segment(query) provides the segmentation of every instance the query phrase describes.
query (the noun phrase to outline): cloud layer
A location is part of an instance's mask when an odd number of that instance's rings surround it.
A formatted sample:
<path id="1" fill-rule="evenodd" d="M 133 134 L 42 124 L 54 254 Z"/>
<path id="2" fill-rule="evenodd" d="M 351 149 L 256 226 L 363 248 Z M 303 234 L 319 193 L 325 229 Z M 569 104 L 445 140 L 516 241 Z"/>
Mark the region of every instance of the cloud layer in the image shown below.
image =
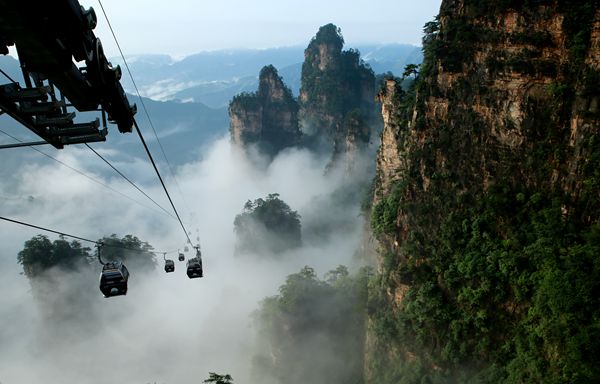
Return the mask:
<path id="1" fill-rule="evenodd" d="M 1 384 L 58 382 L 63 383 L 197 383 L 208 377 L 208 372 L 231 373 L 236 383 L 249 382 L 254 330 L 250 327 L 250 315 L 262 298 L 275 294 L 287 275 L 308 264 L 322 274 L 338 265 L 351 263 L 361 240 L 362 223 L 357 204 L 332 203 L 331 197 L 354 183 L 341 169 L 323 173 L 328 160 L 302 150 L 292 150 L 281 153 L 267 169 L 257 169 L 240 153 L 230 146 L 227 138 L 221 138 L 202 155 L 202 159 L 176 169 L 179 188 L 167 177 L 169 189 L 194 241 L 198 229 L 204 262 L 205 278 L 189 280 L 183 263 L 176 262 L 176 272 L 166 275 L 162 270 L 162 256 L 157 270 L 148 274 L 132 272 L 128 296 L 104 299 L 98 289 L 98 277 L 84 272 L 75 275 L 53 272 L 60 291 L 67 297 L 76 290 L 86 297 L 77 316 L 61 301 L 51 310 L 59 315 L 54 317 L 34 297 L 29 283 L 16 262 L 16 256 L 24 242 L 41 231 L 0 222 L 0 267 L 4 275 L 0 282 L 0 317 L 4 325 L 0 329 L 0 380 Z M 172 218 L 134 203 L 53 162 L 20 166 L 16 185 L 0 185 L 2 215 L 92 239 L 115 233 L 120 236 L 132 233 L 160 250 L 183 249 L 185 238 L 181 228 Z M 303 217 L 303 229 L 328 228 L 327 237 L 309 236 L 302 247 L 287 254 L 280 260 L 233 256 L 235 243 L 233 221 L 247 200 L 264 197 L 269 193 L 276 193 Z M 67 149 L 59 153 L 61 160 L 87 172 L 114 188 L 143 201 L 123 180 L 103 176 L 97 171 L 98 163 L 78 149 Z M 119 163 L 121 170 L 141 183 L 144 190 L 167 208 L 168 204 L 148 167 L 137 161 Z"/>

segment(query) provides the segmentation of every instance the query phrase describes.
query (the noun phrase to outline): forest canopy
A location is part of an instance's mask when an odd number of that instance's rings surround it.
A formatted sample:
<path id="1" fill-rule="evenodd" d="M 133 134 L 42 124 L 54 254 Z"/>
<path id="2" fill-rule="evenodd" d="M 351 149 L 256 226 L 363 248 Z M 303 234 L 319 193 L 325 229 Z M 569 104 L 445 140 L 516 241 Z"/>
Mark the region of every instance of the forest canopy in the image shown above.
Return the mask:
<path id="1" fill-rule="evenodd" d="M 88 247 L 83 247 L 79 241 L 68 241 L 62 236 L 52 242 L 47 236 L 39 234 L 24 242 L 24 248 L 18 253 L 17 262 L 22 265 L 24 274 L 30 279 L 35 279 L 47 271 L 55 267 L 65 272 L 74 271 L 97 262 L 97 253 Z M 152 246 L 133 235 L 127 235 L 119 239 L 116 234 L 104 237 L 97 241 L 103 244 L 101 256 L 104 261 L 120 260 L 134 270 L 148 270 L 156 268 L 156 261 Z"/>
<path id="2" fill-rule="evenodd" d="M 234 228 L 237 238 L 236 253 L 279 253 L 299 247 L 301 243 L 301 228 L 300 215 L 291 209 L 289 205 L 279 198 L 279 193 L 270 193 L 265 199 L 259 198 L 253 201 L 249 200 L 245 203 L 242 212 L 235 217 Z"/>
<path id="3" fill-rule="evenodd" d="M 267 377 L 267 382 L 293 384 L 310 383 L 344 384 L 360 382 L 362 375 L 366 313 L 368 269 L 363 269 L 353 277 L 345 266 L 340 265 L 319 280 L 313 268 L 306 266 L 297 273 L 288 276 L 285 283 L 279 289 L 279 294 L 265 299 L 255 313 L 254 321 L 259 333 L 259 345 L 258 352 L 253 359 L 253 369 L 262 382 Z"/>

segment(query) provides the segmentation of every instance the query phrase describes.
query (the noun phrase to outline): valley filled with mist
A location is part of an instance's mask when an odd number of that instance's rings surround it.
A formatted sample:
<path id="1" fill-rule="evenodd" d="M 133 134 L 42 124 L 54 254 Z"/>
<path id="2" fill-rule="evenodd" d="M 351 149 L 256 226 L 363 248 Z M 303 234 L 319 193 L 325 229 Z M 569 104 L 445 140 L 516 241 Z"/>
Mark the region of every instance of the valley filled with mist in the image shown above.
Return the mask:
<path id="1" fill-rule="evenodd" d="M 23 382 L 45 382 L 46 378 L 59 378 L 62 383 L 151 382 L 187 383 L 197 382 L 211 371 L 230 373 L 238 382 L 250 382 L 249 375 L 256 339 L 250 315 L 265 297 L 275 295 L 287 276 L 310 264 L 320 276 L 343 263 L 355 270 L 364 263 L 359 253 L 362 225 L 358 204 L 331 203 L 332 195 L 348 182 L 341 170 L 332 170 L 327 176 L 322 173 L 327 160 L 306 151 L 295 150 L 279 155 L 266 170 L 253 168 L 245 157 L 230 146 L 228 138 L 220 138 L 206 152 L 203 159 L 177 168 L 176 175 L 191 216 L 185 217 L 200 233 L 205 277 L 199 280 L 188 280 L 183 263 L 177 263 L 175 272 L 167 275 L 162 269 L 162 254 L 157 257 L 158 267 L 150 273 L 131 269 L 130 288 L 127 296 L 104 300 L 97 287 L 100 264 L 94 263 L 91 271 L 65 271 L 51 268 L 44 277 L 57 281 L 42 303 L 36 295 L 15 259 L 24 242 L 37 233 L 21 228 L 7 228 L 2 231 L 2 270 L 6 275 L 1 284 L 3 293 L 1 311 L 3 322 L 0 370 L 2 383 Z M 174 220 L 115 195 L 76 174 L 71 174 L 59 165 L 29 166 L 10 197 L 3 192 L 3 214 L 94 239 L 115 233 L 121 236 L 132 233 L 159 250 L 183 249 L 185 242 Z M 234 256 L 235 238 L 233 222 L 246 200 L 262 197 L 276 191 L 302 218 L 304 232 L 311 226 L 332 226 L 327 239 L 305 238 L 301 247 L 270 258 L 247 255 Z M 61 155 L 61 160 L 88 172 L 92 169 L 72 155 Z M 119 190 L 131 189 L 118 179 L 102 178 L 107 184 Z M 160 186 L 145 185 L 147 193 L 160 197 Z M 136 175 L 152 178 L 151 168 L 135 170 Z M 52 181 L 58 177 L 62 180 L 58 186 Z M 122 167 L 131 174 L 134 168 Z"/>
<path id="2" fill-rule="evenodd" d="M 363 205 L 374 176 L 375 137 L 382 123 L 371 116 L 365 140 L 356 150 L 348 151 L 310 143 L 330 140 L 330 136 L 297 141 L 264 153 L 260 142 L 236 142 L 235 135 L 229 121 L 226 108 L 235 95 L 246 95 L 263 86 L 258 73 L 268 63 L 281 64 L 297 98 L 300 87 L 303 48 L 199 54 L 179 61 L 149 55 L 128 59 L 138 85 L 169 162 L 157 157 L 194 245 L 200 244 L 205 277 L 194 281 L 185 276 L 185 263 L 176 261 L 175 273 L 163 272 L 163 250 L 172 259 L 181 251 L 190 259 L 195 251 L 187 243 L 176 220 L 148 201 L 85 147 L 70 146 L 59 151 L 45 147 L 39 152 L 26 148 L 3 152 L 11 166 L 3 169 L 5 183 L 1 187 L 3 215 L 93 240 L 120 239 L 130 235 L 149 251 L 143 253 L 144 263 L 133 264 L 135 253 L 126 249 L 117 257 L 127 264 L 131 275 L 127 296 L 104 299 L 98 289 L 98 274 L 101 269 L 94 244 L 24 228 L 7 226 L 0 234 L 4 247 L 0 261 L 3 272 L 1 316 L 9 325 L 0 334 L 0 379 L 1 383 L 59 381 L 63 383 L 87 382 L 192 383 L 207 378 L 210 371 L 231 374 L 236 382 L 279 382 L 288 375 L 294 383 L 311 379 L 345 381 L 362 373 L 367 276 L 372 272 L 374 243 L 365 233 L 366 217 Z M 92 146 L 165 208 L 169 204 L 141 147 L 133 137 L 112 132 L 105 144 Z M 412 46 L 393 45 L 370 48 L 371 61 L 388 72 L 411 55 L 419 59 L 420 49 Z M 7 133 L 23 140 L 31 136 L 16 127 L 6 115 L 1 117 Z M 296 219 L 294 239 L 278 230 L 292 213 Z M 1 62 L 14 79 L 19 77 L 18 61 L 4 56 Z M 297 322 L 306 323 L 283 336 L 278 329 Z M 375 116 L 373 86 L 367 113 Z M 284 303 L 296 297 L 307 302 L 286 307 Z M 151 136 L 149 147 L 159 154 L 159 143 Z M 259 205 L 263 203 L 267 213 L 259 217 Z M 270 359 L 273 353 L 281 355 L 281 362 Z M 135 93 L 132 85 L 124 81 L 125 89 Z M 264 144 L 270 140 L 265 125 Z M 349 358 L 355 368 L 347 369 Z M 186 99 L 185 92 L 196 96 Z M 273 227 L 267 222 L 279 220 Z"/>
<path id="3" fill-rule="evenodd" d="M 53 5 L 38 15 L 43 22 L 23 28 L 1 13 L 25 8 L 0 4 L 0 68 L 7 83 L 0 86 L 0 192 L 0 383 L 281 384 L 445 384 L 600 383 L 600 295 L 600 1 L 541 0 L 536 2 L 443 0 L 422 27 L 422 46 L 401 43 L 403 36 L 380 36 L 385 43 L 367 43 L 356 37 L 358 24 L 366 34 L 380 29 L 377 22 L 352 19 L 334 25 L 315 10 L 311 23 L 320 22 L 303 43 L 269 48 L 226 48 L 183 55 L 147 53 L 105 58 L 99 40 L 89 34 L 103 19 L 76 5 L 76 28 L 52 22 Z M 31 52 L 31 35 L 58 52 L 69 49 L 68 60 Z M 126 23 L 155 27 L 149 20 L 159 7 L 132 12 Z M 105 143 L 100 128 L 84 124 L 107 113 L 110 124 Z M 201 21 L 180 15 L 189 39 Z M 190 47 L 222 36 L 193 35 Z M 64 103 L 65 92 L 93 102 L 87 103 Z M 303 26 L 306 20 L 291 21 L 285 13 L 286 29 Z M 385 26 L 390 13 L 383 6 L 378 17 Z M 270 6 L 258 18 L 266 19 L 280 6 Z M 243 34 L 242 23 L 235 16 L 234 32 Z M 119 278 L 118 288 L 107 283 L 110 274 Z M 407 10 L 401 21 L 410 26 L 412 13 Z M 45 38 L 46 28 L 64 39 Z M 345 22 L 354 42 L 345 41 Z M 425 9 L 425 1 L 414 10 L 415 17 Z M 289 5 L 300 16 L 310 11 Z M 369 19 L 373 12 L 351 10 Z M 210 23 L 229 22 L 222 14 Z M 75 90 L 96 90 L 100 96 Z M 338 11 L 348 16 L 349 5 Z"/>

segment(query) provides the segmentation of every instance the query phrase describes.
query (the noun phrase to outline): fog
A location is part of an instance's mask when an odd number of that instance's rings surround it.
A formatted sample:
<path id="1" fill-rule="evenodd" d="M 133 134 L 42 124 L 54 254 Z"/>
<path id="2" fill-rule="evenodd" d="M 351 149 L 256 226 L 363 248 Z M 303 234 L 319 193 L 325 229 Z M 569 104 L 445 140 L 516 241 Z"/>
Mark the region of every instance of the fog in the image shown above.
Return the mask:
<path id="1" fill-rule="evenodd" d="M 0 380 L 1 384 L 24 383 L 200 383 L 211 372 L 232 374 L 235 383 L 249 383 L 254 337 L 250 316 L 264 297 L 275 295 L 286 276 L 309 264 L 321 275 L 341 264 L 357 267 L 363 262 L 355 255 L 362 239 L 363 222 L 357 202 L 350 205 L 332 203 L 331 195 L 356 187 L 357 182 L 369 179 L 365 170 L 348 176 L 344 166 L 324 172 L 330 158 L 295 149 L 282 152 L 268 167 L 257 167 L 223 137 L 199 155 L 198 160 L 175 169 L 179 189 L 164 166 L 160 168 L 194 243 L 198 233 L 202 250 L 205 278 L 189 280 L 185 273 L 185 263 L 177 262 L 175 273 L 165 274 L 162 269 L 162 257 L 158 256 L 159 267 L 148 275 L 131 270 L 127 296 L 104 299 L 98 288 L 99 264 L 93 275 L 84 271 L 76 274 L 52 270 L 49 275 L 57 294 L 49 301 L 34 297 L 31 285 L 15 260 L 25 241 L 42 232 L 0 221 L 0 267 L 2 271 L 0 305 Z M 15 185 L 0 184 L 1 215 L 94 240 L 114 233 L 121 237 L 130 233 L 149 243 L 158 251 L 184 249 L 185 236 L 178 222 L 165 215 L 124 198 L 52 161 L 22 165 L 16 170 Z M 263 197 L 274 192 L 301 215 L 304 239 L 302 247 L 282 255 L 280 259 L 234 256 L 235 240 L 232 223 L 246 201 Z M 80 148 L 68 148 L 57 153 L 60 160 L 85 172 L 148 206 L 152 205 L 123 180 L 100 169 L 101 161 Z M 125 173 L 132 176 L 148 194 L 165 207 L 169 206 L 149 164 L 105 149 L 106 157 L 120 159 L 114 163 Z M 360 165 L 368 164 L 368 160 L 357 160 Z M 11 156 L 9 152 L 1 152 L 0 156 Z M 47 234 L 52 241 L 57 236 Z"/>

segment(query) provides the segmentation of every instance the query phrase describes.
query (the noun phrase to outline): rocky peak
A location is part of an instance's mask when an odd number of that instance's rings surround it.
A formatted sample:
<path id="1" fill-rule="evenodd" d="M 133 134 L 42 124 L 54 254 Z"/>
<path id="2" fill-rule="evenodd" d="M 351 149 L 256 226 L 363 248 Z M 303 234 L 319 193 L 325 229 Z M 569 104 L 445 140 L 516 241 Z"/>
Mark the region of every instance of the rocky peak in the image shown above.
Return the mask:
<path id="1" fill-rule="evenodd" d="M 262 68 L 259 75 L 259 83 L 258 96 L 262 98 L 269 103 L 286 102 L 293 100 L 293 97 L 288 87 L 284 83 L 282 79 L 273 65 L 269 65 Z"/>
<path id="2" fill-rule="evenodd" d="M 339 69 L 339 64 L 341 53 L 344 43 L 341 33 L 341 29 L 330 23 L 321 27 L 315 36 L 311 41 L 305 51 L 305 63 L 320 71 L 334 70 Z"/>
<path id="3" fill-rule="evenodd" d="M 362 148 L 369 142 L 371 130 L 374 124 L 374 113 L 375 81 L 373 71 L 361 61 L 359 52 L 351 49 L 343 52 L 344 41 L 339 28 L 331 23 L 321 27 L 306 49 L 302 72 L 302 86 L 300 90 L 300 118 L 302 130 L 314 147 L 332 152 L 334 160 L 340 154 Z"/>
<path id="4" fill-rule="evenodd" d="M 302 85 L 298 104 L 272 65 L 266 66 L 261 70 L 259 78 L 259 88 L 257 92 L 238 95 L 232 101 L 229 108 L 231 123 L 230 129 L 232 140 L 235 144 L 242 146 L 253 143 L 265 148 L 272 155 L 286 146 L 294 145 L 301 142 L 310 149 L 332 154 L 332 162 L 350 161 L 358 158 L 357 154 L 369 144 L 372 131 L 378 130 L 376 126 L 374 99 L 375 95 L 375 80 L 373 72 L 360 58 L 359 52 L 351 49 L 342 51 L 344 41 L 339 28 L 331 23 L 321 27 L 305 50 L 305 60 L 302 67 Z M 297 127 L 302 126 L 302 133 Z"/>
<path id="5" fill-rule="evenodd" d="M 290 90 L 286 87 L 274 66 L 268 65 L 261 70 L 259 78 L 259 90 L 254 93 L 243 93 L 234 97 L 229 106 L 230 124 L 230 135 L 233 144 L 245 149 L 251 145 L 256 145 L 261 152 L 269 156 L 273 156 L 283 149 L 298 144 L 301 136 L 298 126 L 298 106 Z"/>

